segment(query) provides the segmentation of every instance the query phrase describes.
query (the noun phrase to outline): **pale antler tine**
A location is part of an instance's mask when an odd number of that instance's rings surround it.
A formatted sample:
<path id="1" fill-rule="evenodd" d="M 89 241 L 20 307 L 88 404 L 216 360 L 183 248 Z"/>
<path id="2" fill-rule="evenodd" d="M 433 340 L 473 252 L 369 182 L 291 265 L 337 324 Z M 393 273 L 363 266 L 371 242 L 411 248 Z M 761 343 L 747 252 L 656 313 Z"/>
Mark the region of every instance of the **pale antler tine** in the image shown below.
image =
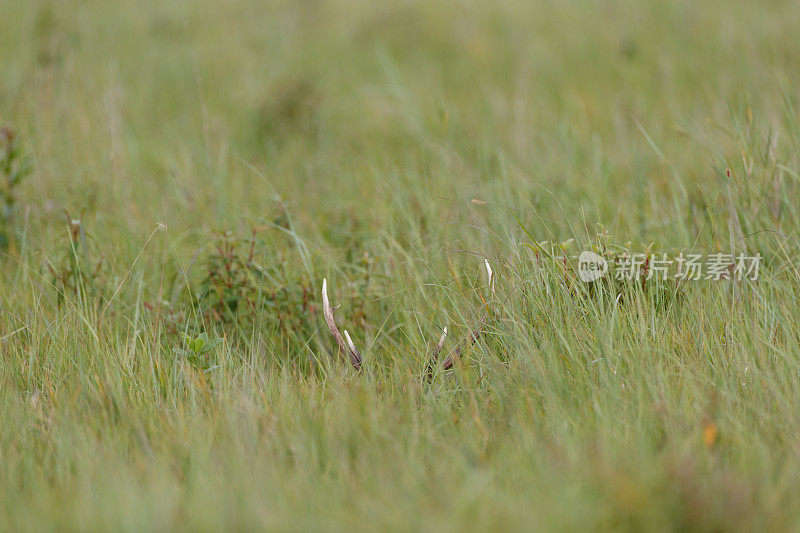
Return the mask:
<path id="1" fill-rule="evenodd" d="M 470 332 L 468 336 L 460 340 L 453 352 L 442 362 L 442 370 L 449 370 L 454 366 L 455 360 L 461 357 L 463 346 L 470 346 L 478 341 L 482 333 L 483 328 L 489 316 L 487 312 L 475 329 Z"/>
<path id="2" fill-rule="evenodd" d="M 357 370 L 361 370 L 362 358 L 360 352 L 356 348 L 347 330 L 344 330 L 344 336 L 348 345 L 350 353 L 350 359 L 351 363 Z"/>
<path id="3" fill-rule="evenodd" d="M 447 336 L 448 330 L 447 326 L 443 327 L 443 332 L 437 345 L 435 349 L 435 353 L 438 353 L 442 348 L 444 343 Z"/>
<path id="4" fill-rule="evenodd" d="M 489 259 L 484 259 L 485 263 L 485 267 L 488 275 L 490 287 L 490 293 L 493 297 L 495 294 L 494 278 L 493 271 L 488 260 Z"/>
<path id="5" fill-rule="evenodd" d="M 342 354 L 349 354 L 349 358 L 352 365 L 359 371 L 361 370 L 362 356 L 355 347 L 346 331 L 348 343 L 346 343 L 335 322 L 334 314 L 334 310 L 330 305 L 327 293 L 327 282 L 324 277 L 322 287 L 323 313 L 326 322 L 331 333 L 334 337 Z"/>
<path id="6" fill-rule="evenodd" d="M 448 333 L 448 328 L 444 326 L 443 332 L 437 344 L 434 348 L 429 359 L 428 363 L 426 367 L 426 377 L 427 381 L 431 381 L 433 377 L 435 364 L 442 349 Z"/>
<path id="7" fill-rule="evenodd" d="M 334 309 L 331 307 L 327 293 L 327 279 L 323 279 L 322 289 L 323 311 L 324 317 L 329 329 L 343 353 L 347 352 L 346 346 L 337 326 L 336 326 L 333 313 Z"/>

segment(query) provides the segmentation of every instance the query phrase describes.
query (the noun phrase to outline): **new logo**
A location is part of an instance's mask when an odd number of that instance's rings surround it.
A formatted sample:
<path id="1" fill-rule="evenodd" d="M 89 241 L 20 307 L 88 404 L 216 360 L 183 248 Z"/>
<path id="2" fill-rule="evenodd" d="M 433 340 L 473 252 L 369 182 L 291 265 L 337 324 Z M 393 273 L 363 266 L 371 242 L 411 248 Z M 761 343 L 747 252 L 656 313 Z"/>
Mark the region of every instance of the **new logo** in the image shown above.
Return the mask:
<path id="1" fill-rule="evenodd" d="M 608 262 L 603 256 L 591 251 L 584 251 L 579 255 L 578 262 L 578 275 L 582 282 L 593 282 L 603 277 L 608 272 L 609 268 Z"/>

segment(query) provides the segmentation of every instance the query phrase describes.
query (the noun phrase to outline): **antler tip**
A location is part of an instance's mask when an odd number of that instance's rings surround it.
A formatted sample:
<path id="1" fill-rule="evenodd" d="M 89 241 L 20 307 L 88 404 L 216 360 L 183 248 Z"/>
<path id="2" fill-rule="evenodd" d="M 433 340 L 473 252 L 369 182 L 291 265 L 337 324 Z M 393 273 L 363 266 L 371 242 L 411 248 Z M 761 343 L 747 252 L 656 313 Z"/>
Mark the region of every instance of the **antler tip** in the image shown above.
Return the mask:
<path id="1" fill-rule="evenodd" d="M 357 352 L 357 350 L 347 330 L 344 330 L 343 333 L 347 343 L 352 352 Z"/>
<path id="2" fill-rule="evenodd" d="M 485 266 L 489 280 L 490 290 L 491 295 L 494 296 L 495 292 L 493 271 L 489 262 L 488 259 L 484 258 Z"/>

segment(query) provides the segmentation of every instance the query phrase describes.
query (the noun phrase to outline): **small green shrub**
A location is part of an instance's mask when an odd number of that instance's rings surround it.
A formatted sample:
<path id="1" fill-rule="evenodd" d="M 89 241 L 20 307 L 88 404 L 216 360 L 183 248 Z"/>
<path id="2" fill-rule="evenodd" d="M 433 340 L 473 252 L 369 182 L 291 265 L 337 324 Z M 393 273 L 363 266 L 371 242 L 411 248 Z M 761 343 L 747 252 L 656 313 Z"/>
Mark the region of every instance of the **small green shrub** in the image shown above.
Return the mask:
<path id="1" fill-rule="evenodd" d="M 224 231 L 213 234 L 213 244 L 190 271 L 175 278 L 171 299 L 158 306 L 146 302 L 144 307 L 157 316 L 168 337 L 187 332 L 196 332 L 211 328 L 224 332 L 232 338 L 245 338 L 255 328 L 265 333 L 278 332 L 282 335 L 310 337 L 314 332 L 315 301 L 311 283 L 305 271 L 290 268 L 286 252 L 267 250 L 263 242 L 258 239 L 258 231 L 252 228 L 246 236 L 234 231 Z"/>

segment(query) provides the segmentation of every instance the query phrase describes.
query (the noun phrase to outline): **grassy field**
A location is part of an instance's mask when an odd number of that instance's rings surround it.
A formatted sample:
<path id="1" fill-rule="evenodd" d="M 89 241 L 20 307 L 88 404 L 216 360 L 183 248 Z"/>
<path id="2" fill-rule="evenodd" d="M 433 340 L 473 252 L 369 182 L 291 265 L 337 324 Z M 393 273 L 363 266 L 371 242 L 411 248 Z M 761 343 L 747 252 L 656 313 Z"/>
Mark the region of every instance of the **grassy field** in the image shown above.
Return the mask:
<path id="1" fill-rule="evenodd" d="M 0 200 L 0 531 L 54 530 L 551 530 L 598 529 L 779 530 L 800 528 L 800 241 L 800 32 L 800 3 L 785 1 L 454 1 L 103 1 L 3 0 L 0 11 Z M 681 282 L 638 279 L 587 284 L 577 280 L 573 256 L 593 246 L 599 251 L 762 255 L 759 279 Z M 364 357 L 360 374 L 343 357 L 322 316 L 323 277 L 341 329 L 347 329 Z M 445 325 L 449 330 L 438 359 L 456 355 L 452 370 L 428 363 Z"/>

